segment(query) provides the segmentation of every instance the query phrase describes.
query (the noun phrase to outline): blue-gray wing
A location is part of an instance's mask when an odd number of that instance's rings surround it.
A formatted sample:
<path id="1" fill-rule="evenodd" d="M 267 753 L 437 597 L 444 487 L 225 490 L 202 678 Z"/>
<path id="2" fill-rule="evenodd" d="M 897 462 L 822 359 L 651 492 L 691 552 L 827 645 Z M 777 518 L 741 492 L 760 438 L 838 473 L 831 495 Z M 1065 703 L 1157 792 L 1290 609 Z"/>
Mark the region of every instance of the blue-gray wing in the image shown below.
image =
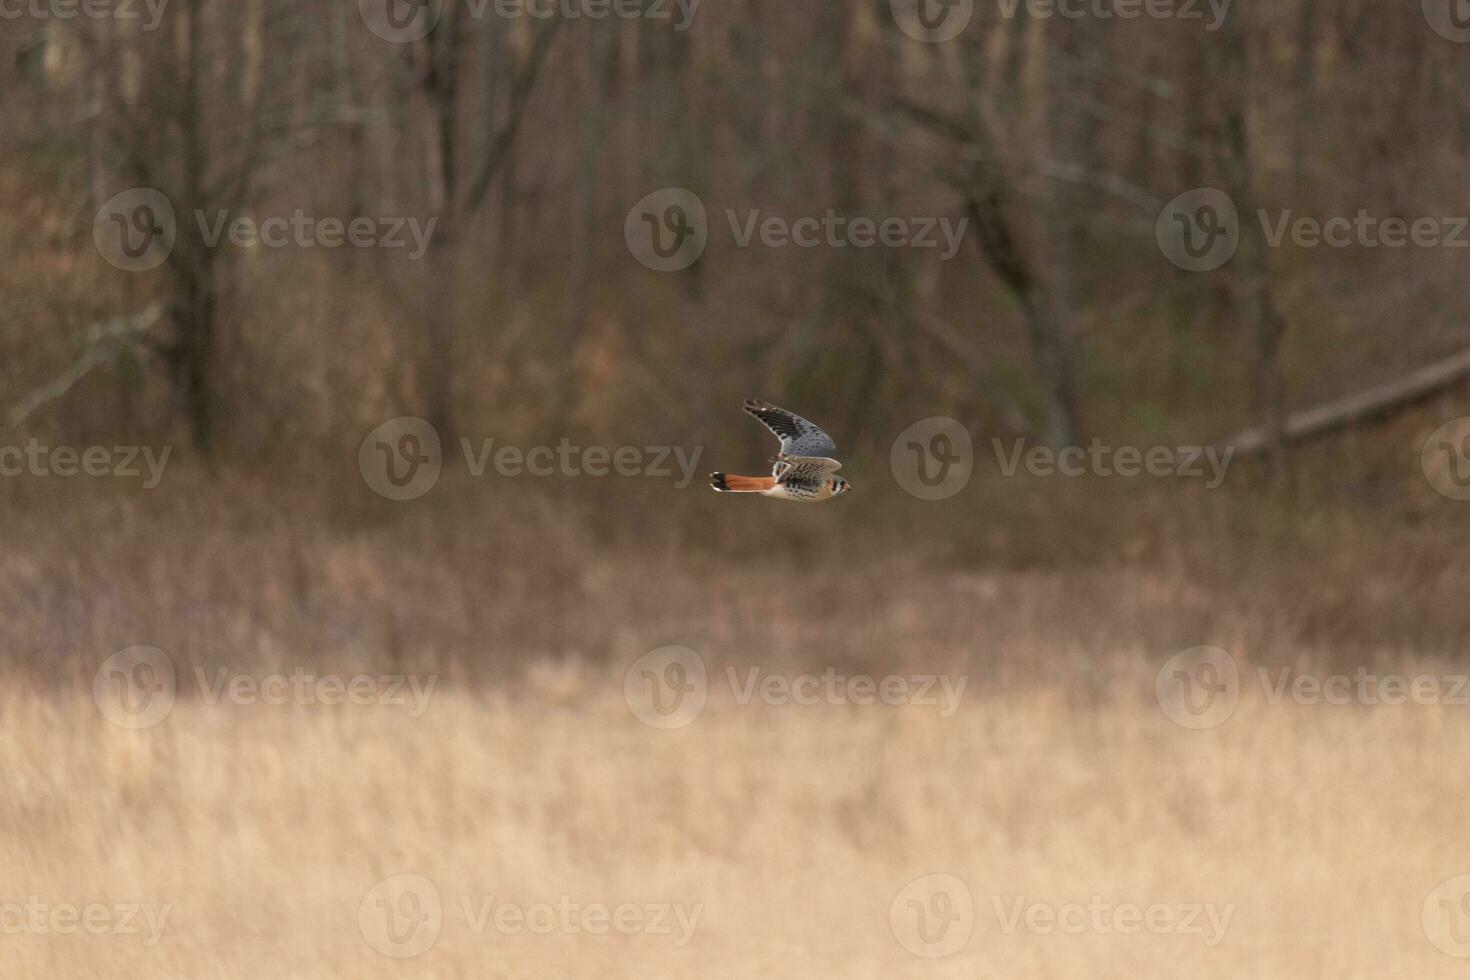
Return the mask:
<path id="1" fill-rule="evenodd" d="M 836 446 L 827 434 L 813 423 L 788 411 L 761 401 L 748 400 L 743 403 L 744 411 L 756 418 L 779 438 L 781 445 L 780 456 L 830 458 L 836 457 Z"/>

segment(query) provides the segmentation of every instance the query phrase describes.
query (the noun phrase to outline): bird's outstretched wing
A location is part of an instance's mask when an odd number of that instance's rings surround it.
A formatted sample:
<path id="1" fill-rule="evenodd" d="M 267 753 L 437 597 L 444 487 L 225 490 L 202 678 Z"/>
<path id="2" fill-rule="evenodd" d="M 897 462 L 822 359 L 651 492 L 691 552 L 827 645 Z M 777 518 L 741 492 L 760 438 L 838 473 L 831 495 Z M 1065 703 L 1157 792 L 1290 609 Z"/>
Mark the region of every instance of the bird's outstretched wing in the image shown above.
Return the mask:
<path id="1" fill-rule="evenodd" d="M 836 454 L 836 446 L 830 437 L 813 423 L 791 412 L 761 401 L 745 400 L 743 410 L 757 419 L 779 438 L 781 445 L 780 455 L 794 457 L 834 458 Z"/>

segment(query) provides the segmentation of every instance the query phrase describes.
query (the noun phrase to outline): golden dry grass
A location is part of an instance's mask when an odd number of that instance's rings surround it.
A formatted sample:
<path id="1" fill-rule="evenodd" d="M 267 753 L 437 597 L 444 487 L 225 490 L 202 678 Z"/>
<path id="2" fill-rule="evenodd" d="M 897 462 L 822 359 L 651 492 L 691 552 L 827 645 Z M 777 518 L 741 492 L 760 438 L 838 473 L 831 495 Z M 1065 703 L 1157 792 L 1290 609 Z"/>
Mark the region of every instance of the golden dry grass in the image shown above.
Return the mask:
<path id="1" fill-rule="evenodd" d="M 86 694 L 7 695 L 0 709 L 0 875 L 5 901 L 169 903 L 173 911 L 156 946 L 137 935 L 4 935 L 6 977 L 235 977 L 268 972 L 285 977 L 679 977 L 1461 976 L 1465 964 L 1433 949 L 1420 926 L 1421 905 L 1437 882 L 1470 868 L 1459 767 L 1467 732 L 1463 707 L 1275 707 L 1249 694 L 1224 727 L 1192 733 L 1170 723 L 1145 692 L 1147 663 L 1138 679 L 1085 708 L 1057 689 L 998 696 L 979 682 L 949 720 L 924 707 L 741 706 L 715 688 L 705 713 L 684 729 L 657 732 L 632 717 L 617 672 L 567 667 L 533 671 L 512 695 L 439 690 L 421 719 L 394 708 L 212 705 L 187 698 L 156 728 L 130 733 L 103 720 Z M 1208 947 L 1202 935 L 1006 934 L 993 902 L 1009 907 L 1022 895 L 1030 902 L 1207 903 L 1234 909 L 1222 941 Z M 687 945 L 666 935 L 476 934 L 465 911 L 489 896 L 510 903 L 680 903 L 703 910 Z M 958 954 L 921 960 L 894 939 L 889 906 L 911 879 L 939 871 L 961 878 L 975 899 L 975 932 Z M 401 872 L 427 876 L 444 901 L 438 941 L 419 957 L 395 960 L 372 950 L 358 924 L 359 905 L 378 881 Z"/>

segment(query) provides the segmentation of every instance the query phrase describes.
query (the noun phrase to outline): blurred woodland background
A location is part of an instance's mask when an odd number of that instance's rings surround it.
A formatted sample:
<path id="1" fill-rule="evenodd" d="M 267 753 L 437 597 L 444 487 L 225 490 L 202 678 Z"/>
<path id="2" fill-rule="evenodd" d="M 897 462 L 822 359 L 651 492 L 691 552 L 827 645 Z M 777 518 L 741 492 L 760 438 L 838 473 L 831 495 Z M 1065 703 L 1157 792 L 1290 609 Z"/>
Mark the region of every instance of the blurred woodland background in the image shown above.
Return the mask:
<path id="1" fill-rule="evenodd" d="M 1452 248 L 1268 248 L 1253 214 L 1437 216 L 1460 214 L 1467 117 L 1465 51 L 1428 28 L 1418 2 L 1311 1 L 1232 7 L 1220 22 L 1200 3 L 1197 18 L 1032 17 L 1033 5 L 984 4 L 952 42 L 921 44 L 900 30 L 887 0 L 802 7 L 751 0 L 662 8 L 669 18 L 500 17 L 493 6 L 446 3 L 427 38 L 392 44 L 368 29 L 354 3 L 172 0 L 153 18 L 7 19 L 2 73 L 7 214 L 3 390 L 12 409 L 102 341 L 108 354 L 74 388 L 19 419 L 25 430 L 66 438 L 180 440 L 223 462 L 310 462 L 393 415 L 420 414 L 448 432 L 608 436 L 649 428 L 707 442 L 715 425 L 740 426 L 728 407 L 758 389 L 834 426 L 839 445 L 884 444 L 885 428 L 946 410 L 984 435 L 1020 433 L 1063 445 L 1091 435 L 1197 443 L 1380 383 L 1458 351 L 1466 340 Z M 969 216 L 964 250 L 946 263 L 931 249 L 733 247 L 724 210 L 780 215 Z M 289 215 L 300 209 L 312 216 L 437 219 L 427 256 L 411 262 L 405 250 L 207 247 L 191 215 Z M 1240 254 L 1215 273 L 1183 273 L 1160 254 L 1153 228 L 1164 202 L 1201 185 L 1225 190 L 1246 217 Z M 633 261 L 620 231 L 631 206 L 668 185 L 700 194 L 714 227 L 706 256 L 685 274 L 653 274 Z M 136 186 L 160 189 L 180 214 L 180 239 L 164 268 L 124 275 L 93 253 L 90 219 L 110 196 Z"/>
<path id="2" fill-rule="evenodd" d="M 1433 432 L 1470 412 L 1470 306 L 1463 244 L 1336 247 L 1269 241 L 1280 215 L 1454 220 L 1470 212 L 1470 48 L 1453 40 L 1455 0 L 1322 0 L 1172 6 L 1200 16 L 1049 15 L 1045 5 L 980 2 L 958 36 L 931 44 L 905 30 L 912 0 L 708 0 L 653 16 L 508 15 L 470 0 L 174 0 L 121 15 L 58 17 L 28 0 L 0 17 L 0 445 L 172 447 L 164 480 L 0 476 L 0 727 L 7 735 L 0 803 L 0 879 L 60 901 L 144 892 L 179 905 L 168 940 L 151 950 L 55 935 L 7 938 L 21 974 L 142 976 L 238 976 L 261 950 L 288 957 L 291 976 L 848 975 L 1450 976 L 1461 964 L 1424 941 L 1420 899 L 1469 864 L 1455 764 L 1465 711 L 1257 704 L 1212 733 L 1175 727 L 1153 701 L 1156 670 L 1176 651 L 1212 643 L 1249 668 L 1462 670 L 1470 637 L 1470 505 L 1440 490 L 1422 454 Z M 412 869 L 456 888 L 710 902 L 699 939 L 683 952 L 554 940 L 503 946 L 461 935 L 415 961 L 388 961 L 365 948 L 351 917 L 374 881 Z M 1228 941 L 1209 951 L 1162 939 L 986 937 L 944 962 L 915 959 L 884 931 L 889 900 L 919 873 L 965 873 L 996 892 L 1214 899 L 1241 908 Z M 661 645 L 683 643 L 723 666 L 969 673 L 966 708 L 951 723 L 856 709 L 788 715 L 719 704 L 682 735 L 643 728 L 622 704 L 622 671 Z M 389 670 L 437 676 L 441 700 L 421 719 L 201 702 L 193 669 L 221 663 L 238 670 Z M 711 493 L 706 471 L 761 472 L 775 444 L 738 408 L 750 396 L 790 407 L 832 431 L 857 491 L 816 509 Z M 681 446 L 702 451 L 695 480 L 474 476 L 452 462 L 458 438 L 515 445 Z M 1006 473 L 994 445 L 1235 446 L 1225 481 Z M 761 216 L 969 219 L 961 249 L 739 246 L 730 224 Z M 270 216 L 435 222 L 422 257 L 409 248 L 210 245 L 195 216 Z M 89 697 L 99 662 L 137 643 L 160 647 L 179 665 L 180 707 L 155 730 L 128 733 L 100 719 Z M 445 443 L 445 474 L 428 496 L 398 503 L 373 492 L 357 466 L 367 433 L 400 415 L 429 419 Z M 887 463 L 897 434 L 928 416 L 958 418 L 974 437 L 974 479 L 952 499 L 926 502 L 904 491 Z M 1166 204 L 1197 187 L 1224 191 L 1239 210 L 1240 245 L 1228 264 L 1194 273 L 1172 262 L 1156 236 Z M 671 186 L 694 192 L 708 211 L 709 246 L 686 270 L 648 269 L 624 237 L 635 204 Z M 177 212 L 177 241 L 156 269 L 126 272 L 93 243 L 98 210 L 133 188 L 157 189 Z M 385 38 L 382 15 L 394 5 L 433 28 Z M 142 860 L 161 841 L 178 860 Z"/>

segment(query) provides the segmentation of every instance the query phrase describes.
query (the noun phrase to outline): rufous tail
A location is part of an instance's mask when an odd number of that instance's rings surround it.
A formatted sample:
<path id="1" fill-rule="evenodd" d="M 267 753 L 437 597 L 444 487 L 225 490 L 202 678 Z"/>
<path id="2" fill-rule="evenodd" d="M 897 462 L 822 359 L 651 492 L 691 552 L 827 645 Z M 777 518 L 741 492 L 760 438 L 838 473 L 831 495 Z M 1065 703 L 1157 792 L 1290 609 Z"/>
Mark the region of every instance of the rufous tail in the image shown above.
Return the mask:
<path id="1" fill-rule="evenodd" d="M 720 472 L 710 474 L 710 480 L 712 488 L 719 492 L 750 493 L 759 493 L 773 488 L 776 484 L 776 480 L 772 477 L 759 477 L 730 475 Z"/>

